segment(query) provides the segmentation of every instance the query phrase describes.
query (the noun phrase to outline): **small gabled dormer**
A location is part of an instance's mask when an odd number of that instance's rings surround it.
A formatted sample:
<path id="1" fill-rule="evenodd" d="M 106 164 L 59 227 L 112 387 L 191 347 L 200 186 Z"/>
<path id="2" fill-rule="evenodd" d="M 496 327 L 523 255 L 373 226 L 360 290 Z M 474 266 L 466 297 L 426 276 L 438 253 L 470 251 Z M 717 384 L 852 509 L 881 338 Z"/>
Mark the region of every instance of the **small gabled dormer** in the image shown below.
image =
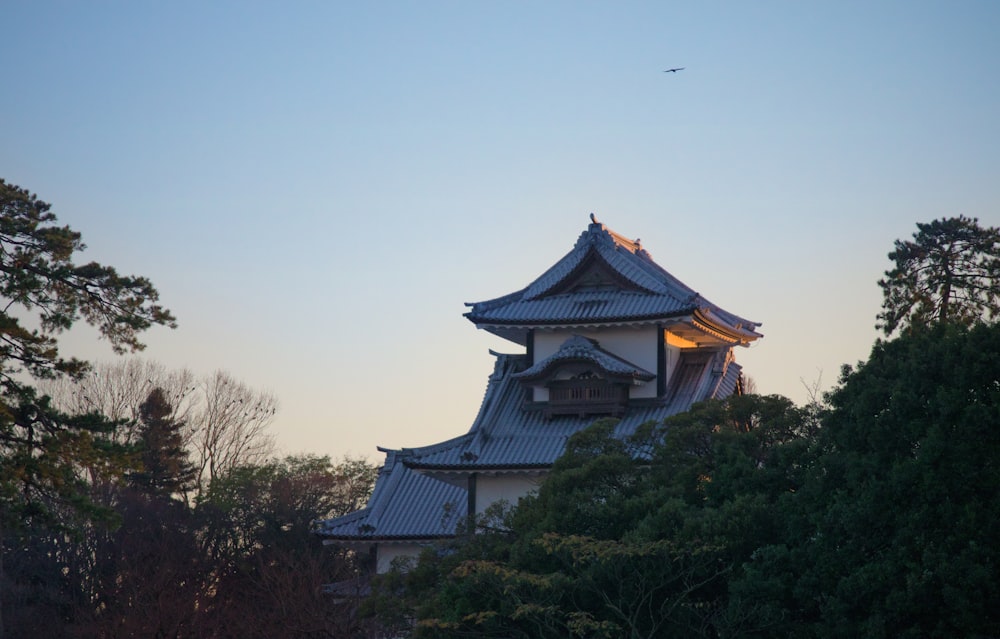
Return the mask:
<path id="1" fill-rule="evenodd" d="M 656 378 L 654 374 L 600 347 L 597 341 L 578 335 L 574 335 L 563 343 L 555 353 L 514 376 L 526 387 L 530 389 L 533 399 L 542 401 L 547 416 L 572 415 L 582 416 L 595 415 L 621 416 L 628 407 L 631 388 L 642 385 Z"/>

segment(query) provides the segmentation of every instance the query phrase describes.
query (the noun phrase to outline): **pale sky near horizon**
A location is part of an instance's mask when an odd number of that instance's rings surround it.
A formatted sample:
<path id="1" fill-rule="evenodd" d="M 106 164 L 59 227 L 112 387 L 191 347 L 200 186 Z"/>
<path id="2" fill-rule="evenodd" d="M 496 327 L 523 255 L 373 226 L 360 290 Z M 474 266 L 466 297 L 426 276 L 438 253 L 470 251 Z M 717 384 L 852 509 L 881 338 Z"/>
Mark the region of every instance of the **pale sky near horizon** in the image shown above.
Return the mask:
<path id="1" fill-rule="evenodd" d="M 858 2 L 194 2 L 6 0 L 3 5 L 0 177 L 36 192 L 89 246 L 80 257 L 152 278 L 180 328 L 150 330 L 144 357 L 206 375 L 219 368 L 278 397 L 281 407 L 272 429 L 283 452 L 380 457 L 374 448 L 427 445 L 466 432 L 476 414 L 492 364 L 488 349 L 519 352 L 463 319 L 464 305 L 519 290 L 570 250 L 592 213 L 620 234 L 639 239 L 658 263 L 719 306 L 762 324 L 763 340 L 736 355 L 760 390 L 806 401 L 806 386 L 835 384 L 841 366 L 867 357 L 882 296 L 877 286 L 894 239 L 911 237 L 916 223 L 961 214 L 1000 226 L 1000 4 L 989 0 Z M 103 361 L 114 358 L 108 346 L 82 330 L 65 339 L 65 352 Z"/>

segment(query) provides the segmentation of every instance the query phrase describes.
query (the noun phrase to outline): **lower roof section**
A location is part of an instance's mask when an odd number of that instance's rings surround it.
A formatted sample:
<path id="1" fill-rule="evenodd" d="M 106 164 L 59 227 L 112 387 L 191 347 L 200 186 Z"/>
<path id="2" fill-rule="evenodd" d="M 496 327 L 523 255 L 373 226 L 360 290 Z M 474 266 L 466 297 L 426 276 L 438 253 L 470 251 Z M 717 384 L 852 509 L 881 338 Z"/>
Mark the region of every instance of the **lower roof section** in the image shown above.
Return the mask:
<path id="1" fill-rule="evenodd" d="M 551 417 L 524 401 L 524 389 L 516 375 L 528 368 L 527 356 L 495 354 L 497 358 L 478 416 L 468 434 L 426 447 L 386 451 L 386 460 L 366 509 L 320 523 L 317 533 L 330 541 L 375 543 L 388 541 L 429 540 L 454 535 L 468 511 L 467 478 L 473 474 L 523 473 L 537 476 L 545 473 L 565 450 L 568 438 L 592 424 L 596 418 L 571 415 Z M 697 401 L 728 396 L 736 390 L 741 371 L 729 349 L 711 350 L 693 349 L 682 354 L 663 399 L 635 401 L 617 423 L 615 434 L 623 439 L 635 433 L 640 426 L 686 411 Z"/>
<path id="2" fill-rule="evenodd" d="M 344 516 L 319 522 L 316 533 L 325 539 L 334 542 L 380 542 L 396 540 L 428 541 L 453 536 L 459 523 L 465 516 L 467 508 L 467 492 L 464 487 L 442 482 L 413 470 L 401 463 L 401 454 L 397 451 L 389 451 L 366 508 Z"/>

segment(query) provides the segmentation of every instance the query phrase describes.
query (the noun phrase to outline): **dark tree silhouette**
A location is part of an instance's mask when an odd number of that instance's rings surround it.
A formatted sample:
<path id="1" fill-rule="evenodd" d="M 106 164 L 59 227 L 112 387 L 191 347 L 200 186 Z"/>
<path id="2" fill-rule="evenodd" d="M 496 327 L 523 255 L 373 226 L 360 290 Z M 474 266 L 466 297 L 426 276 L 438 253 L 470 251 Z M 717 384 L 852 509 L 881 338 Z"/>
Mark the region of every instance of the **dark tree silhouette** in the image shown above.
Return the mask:
<path id="1" fill-rule="evenodd" d="M 189 456 L 184 444 L 182 431 L 184 424 L 172 418 L 173 410 L 162 389 L 156 387 L 140 407 L 140 415 L 141 427 L 140 438 L 142 469 L 132 474 L 134 484 L 154 495 L 167 496 L 185 492 L 193 485 L 197 470 L 190 461 Z"/>
<path id="2" fill-rule="evenodd" d="M 80 376 L 87 370 L 86 362 L 59 355 L 57 336 L 81 320 L 96 327 L 117 353 L 142 349 L 139 333 L 156 324 L 174 326 L 174 317 L 157 303 L 158 293 L 147 278 L 119 275 L 115 269 L 95 262 L 77 265 L 73 258 L 85 248 L 80 235 L 67 226 L 58 226 L 49 205 L 26 190 L 0 179 L 0 584 L 4 583 L 3 554 L 6 533 L 32 534 L 40 526 L 93 515 L 97 512 L 89 498 L 87 485 L 80 478 L 81 469 L 114 465 L 114 448 L 97 443 L 92 434 L 111 430 L 115 423 L 99 415 L 68 416 L 53 409 L 50 402 L 35 391 L 32 382 L 66 375 Z M 0 619 L 0 638 L 3 634 L 3 623 Z"/>
<path id="3" fill-rule="evenodd" d="M 960 216 L 917 224 L 918 230 L 911 241 L 896 240 L 894 250 L 888 254 L 895 265 L 879 282 L 884 294 L 883 309 L 875 326 L 889 336 L 898 330 L 904 332 L 934 325 L 953 323 L 969 326 L 977 322 L 995 319 L 1000 315 L 1000 229 L 979 226 L 977 219 Z"/>

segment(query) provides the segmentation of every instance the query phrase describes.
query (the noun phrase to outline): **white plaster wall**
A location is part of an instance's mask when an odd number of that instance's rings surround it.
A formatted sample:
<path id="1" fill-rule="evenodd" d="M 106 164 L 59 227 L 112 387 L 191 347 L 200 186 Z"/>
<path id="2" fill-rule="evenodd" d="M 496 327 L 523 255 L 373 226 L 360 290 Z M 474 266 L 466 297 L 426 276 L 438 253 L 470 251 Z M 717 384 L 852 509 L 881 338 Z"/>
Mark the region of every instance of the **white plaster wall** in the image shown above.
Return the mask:
<path id="1" fill-rule="evenodd" d="M 541 481 L 541 477 L 531 477 L 519 474 L 508 474 L 510 475 L 488 476 L 479 475 L 476 479 L 476 514 L 481 514 L 492 504 L 502 499 L 515 506 L 520 498 L 537 490 Z"/>
<path id="2" fill-rule="evenodd" d="M 382 574 L 387 572 L 391 569 L 393 560 L 399 557 L 407 557 L 417 559 L 424 546 L 414 543 L 383 543 L 378 544 L 377 551 L 376 570 L 377 574 Z"/>
<path id="3" fill-rule="evenodd" d="M 666 353 L 665 360 L 665 374 L 668 384 L 676 365 L 680 357 L 681 350 L 679 347 L 665 344 L 665 349 Z"/>
<path id="4" fill-rule="evenodd" d="M 482 514 L 488 506 L 503 498 L 515 506 L 521 497 L 537 490 L 542 478 L 518 474 L 495 476 L 477 476 L 476 485 L 476 514 Z M 417 558 L 423 549 L 423 545 L 416 543 L 388 543 L 382 542 L 377 545 L 376 571 L 379 575 L 391 570 L 393 560 L 397 558 Z"/>
<path id="5" fill-rule="evenodd" d="M 600 347 L 654 374 L 657 372 L 657 358 L 658 330 L 654 327 L 642 328 L 606 328 L 551 331 L 536 330 L 534 340 L 534 360 L 538 362 L 554 354 L 563 343 L 573 335 L 580 335 L 597 341 Z M 653 379 L 639 387 L 630 387 L 630 397 L 636 398 L 656 397 L 657 380 Z M 548 388 L 534 388 L 533 401 L 548 401 Z M 669 360 L 667 370 L 671 370 Z"/>

